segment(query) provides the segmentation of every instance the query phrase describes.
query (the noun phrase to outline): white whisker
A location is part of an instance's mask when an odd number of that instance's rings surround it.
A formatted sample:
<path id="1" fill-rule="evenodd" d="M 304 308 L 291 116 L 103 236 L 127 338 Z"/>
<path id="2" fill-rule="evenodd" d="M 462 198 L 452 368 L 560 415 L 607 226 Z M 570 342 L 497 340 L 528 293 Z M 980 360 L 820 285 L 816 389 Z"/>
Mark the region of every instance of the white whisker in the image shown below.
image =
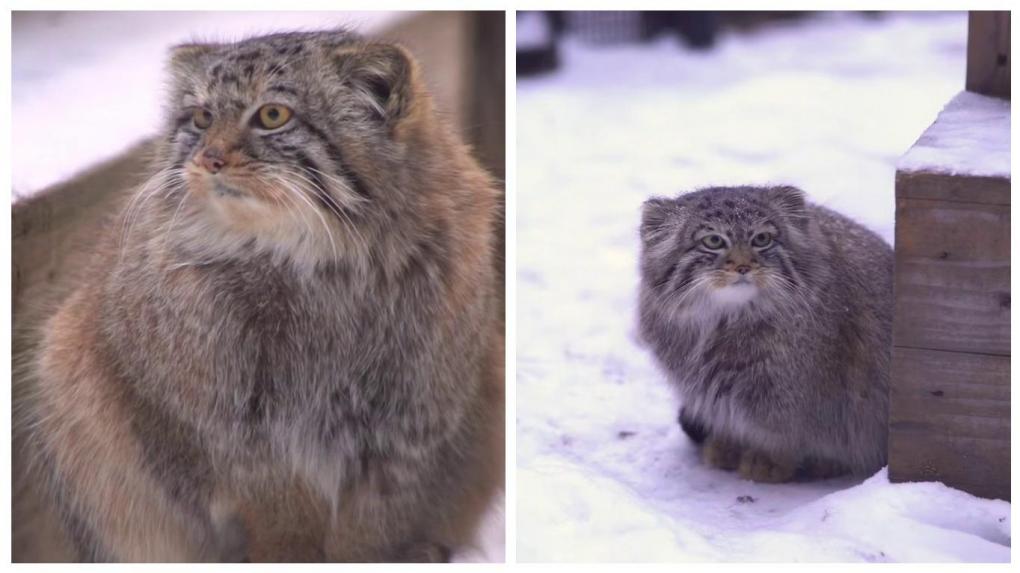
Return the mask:
<path id="1" fill-rule="evenodd" d="M 313 188 L 321 190 L 321 194 L 317 194 L 324 201 L 331 212 L 346 223 L 346 228 L 356 241 L 360 243 L 360 248 L 366 253 L 368 249 L 368 242 L 365 238 L 358 230 L 352 219 L 344 213 L 344 208 L 338 204 L 334 198 L 329 195 L 328 189 L 323 189 L 305 175 L 301 173 L 284 167 L 281 171 L 304 181 Z"/>
<path id="2" fill-rule="evenodd" d="M 325 231 L 330 242 L 333 254 L 333 261 L 339 260 L 339 255 L 333 235 L 326 220 L 307 197 L 302 193 L 300 189 L 284 178 L 274 174 L 269 174 L 283 185 L 285 189 L 289 189 L 313 211 L 319 219 Z"/>

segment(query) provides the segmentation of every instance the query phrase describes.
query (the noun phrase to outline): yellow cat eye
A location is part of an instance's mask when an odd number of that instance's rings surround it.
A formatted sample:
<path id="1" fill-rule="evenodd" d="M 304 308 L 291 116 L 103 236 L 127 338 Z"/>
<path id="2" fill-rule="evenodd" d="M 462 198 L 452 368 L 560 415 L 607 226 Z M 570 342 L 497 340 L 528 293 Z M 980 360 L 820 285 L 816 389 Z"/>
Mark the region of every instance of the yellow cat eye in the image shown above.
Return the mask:
<path id="1" fill-rule="evenodd" d="M 196 108 L 193 112 L 193 122 L 195 126 L 200 129 L 207 129 L 211 125 L 213 118 L 211 113 L 207 110 L 200 108 Z"/>
<path id="2" fill-rule="evenodd" d="M 704 246 L 710 249 L 716 250 L 721 248 L 725 246 L 725 240 L 721 236 L 716 234 L 712 234 L 705 237 L 701 241 Z"/>
<path id="3" fill-rule="evenodd" d="M 288 107 L 278 104 L 268 104 L 261 107 L 258 111 L 256 115 L 258 126 L 264 129 L 276 129 L 281 127 L 287 123 L 292 116 L 292 112 Z"/>

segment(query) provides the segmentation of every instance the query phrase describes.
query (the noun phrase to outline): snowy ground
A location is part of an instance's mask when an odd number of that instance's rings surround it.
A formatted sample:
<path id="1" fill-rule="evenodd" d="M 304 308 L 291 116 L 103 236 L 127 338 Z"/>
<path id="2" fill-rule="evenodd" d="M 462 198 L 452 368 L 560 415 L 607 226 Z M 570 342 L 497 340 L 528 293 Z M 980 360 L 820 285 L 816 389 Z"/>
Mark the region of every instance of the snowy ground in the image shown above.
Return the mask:
<path id="1" fill-rule="evenodd" d="M 885 470 L 863 482 L 846 478 L 822 482 L 778 485 L 755 484 L 700 465 L 696 450 L 675 424 L 678 403 L 635 336 L 639 206 L 650 195 L 672 195 L 704 185 L 779 182 L 798 184 L 817 201 L 855 217 L 892 242 L 895 163 L 963 85 L 966 39 L 965 14 L 900 14 L 873 21 L 850 15 L 827 15 L 726 37 L 713 52 L 692 53 L 667 40 L 648 46 L 602 49 L 570 43 L 561 46 L 564 67 L 552 75 L 518 82 L 518 341 L 517 346 L 518 560 L 981 561 L 1009 561 L 1010 504 L 985 500 L 936 484 L 889 484 Z"/>

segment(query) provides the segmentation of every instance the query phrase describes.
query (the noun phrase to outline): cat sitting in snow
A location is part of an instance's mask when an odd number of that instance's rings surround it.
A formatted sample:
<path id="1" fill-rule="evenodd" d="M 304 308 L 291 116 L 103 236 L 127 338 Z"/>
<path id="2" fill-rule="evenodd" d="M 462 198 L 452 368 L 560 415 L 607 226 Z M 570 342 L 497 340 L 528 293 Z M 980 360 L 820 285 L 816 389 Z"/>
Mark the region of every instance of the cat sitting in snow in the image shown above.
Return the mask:
<path id="1" fill-rule="evenodd" d="M 756 481 L 780 482 L 798 478 L 824 478 L 844 473 L 871 474 L 886 464 L 887 411 L 891 337 L 893 266 L 892 250 L 879 236 L 846 217 L 806 201 L 802 192 L 792 187 L 707 188 L 671 199 L 651 198 L 643 206 L 640 309 L 640 334 L 681 396 L 680 424 L 691 438 L 701 444 L 704 462 Z"/>

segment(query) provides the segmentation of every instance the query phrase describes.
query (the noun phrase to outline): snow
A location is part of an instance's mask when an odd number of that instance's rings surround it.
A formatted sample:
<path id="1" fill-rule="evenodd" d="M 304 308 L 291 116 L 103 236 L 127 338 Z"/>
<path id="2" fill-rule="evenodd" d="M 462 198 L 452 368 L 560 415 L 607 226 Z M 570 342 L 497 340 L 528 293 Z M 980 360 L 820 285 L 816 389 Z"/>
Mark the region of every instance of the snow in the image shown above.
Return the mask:
<path id="1" fill-rule="evenodd" d="M 16 13 L 12 20 L 12 157 L 13 201 L 63 181 L 94 164 L 114 157 L 156 133 L 161 128 L 167 54 L 171 46 L 198 40 L 229 41 L 263 33 L 299 29 L 322 29 L 343 25 L 368 34 L 402 17 L 400 13 L 360 12 L 56 12 L 48 13 Z"/>
<path id="2" fill-rule="evenodd" d="M 964 91 L 953 98 L 940 113 L 936 121 L 901 159 L 898 165 L 900 170 L 911 172 L 919 171 L 1010 178 L 1010 101 Z"/>
<path id="3" fill-rule="evenodd" d="M 1003 501 L 979 499 L 937 483 L 890 484 L 884 470 L 861 484 L 818 497 L 818 488 L 809 486 L 769 486 L 719 487 L 732 495 L 722 500 L 718 490 L 697 493 L 708 498 L 702 512 L 678 513 L 663 510 L 661 503 L 647 498 L 618 480 L 592 473 L 588 467 L 545 458 L 519 471 L 520 495 L 518 553 L 520 560 L 622 562 L 738 560 L 743 561 L 1009 561 L 1010 505 Z M 775 498 L 787 496 L 789 487 L 811 488 L 797 496 L 799 504 L 776 504 Z M 709 509 L 708 500 L 720 505 Z"/>
<path id="4" fill-rule="evenodd" d="M 649 195 L 670 196 L 705 185 L 782 182 L 798 185 L 816 201 L 850 215 L 893 241 L 895 163 L 963 84 L 966 43 L 966 14 L 914 13 L 870 19 L 848 14 L 830 14 L 725 37 L 713 51 L 694 52 L 667 38 L 648 45 L 601 47 L 568 41 L 561 44 L 562 69 L 547 76 L 518 80 L 517 346 L 518 561 L 1009 561 L 1009 502 L 979 499 L 936 483 L 889 484 L 884 470 L 867 480 L 847 478 L 796 484 L 756 484 L 700 464 L 698 451 L 676 425 L 678 401 L 635 336 L 639 207 Z"/>

